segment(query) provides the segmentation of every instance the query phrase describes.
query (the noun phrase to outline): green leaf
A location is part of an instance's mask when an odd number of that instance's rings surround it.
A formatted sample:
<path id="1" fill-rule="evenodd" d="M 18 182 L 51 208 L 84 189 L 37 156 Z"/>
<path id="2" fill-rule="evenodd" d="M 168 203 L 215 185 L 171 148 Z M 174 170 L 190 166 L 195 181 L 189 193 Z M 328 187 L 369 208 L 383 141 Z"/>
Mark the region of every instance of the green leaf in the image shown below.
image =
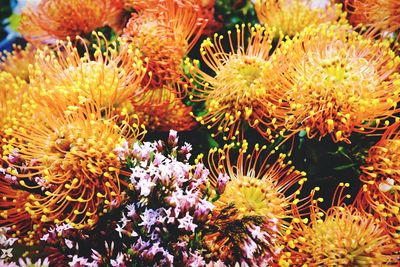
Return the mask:
<path id="1" fill-rule="evenodd" d="M 339 171 L 348 169 L 358 166 L 358 164 L 356 163 L 352 163 L 350 164 L 342 165 L 334 168 L 334 170 L 335 170 Z"/>

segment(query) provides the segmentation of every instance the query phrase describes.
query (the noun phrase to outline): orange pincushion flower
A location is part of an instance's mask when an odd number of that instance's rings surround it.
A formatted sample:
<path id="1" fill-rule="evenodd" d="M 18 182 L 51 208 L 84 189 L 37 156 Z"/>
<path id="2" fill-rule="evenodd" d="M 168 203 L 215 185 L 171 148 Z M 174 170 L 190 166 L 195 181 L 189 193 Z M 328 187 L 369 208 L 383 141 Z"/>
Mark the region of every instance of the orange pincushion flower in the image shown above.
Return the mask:
<path id="1" fill-rule="evenodd" d="M 118 106 L 143 93 L 146 88 L 141 85 L 143 79 L 146 74 L 146 64 L 141 58 L 139 51 L 131 48 L 131 46 L 122 41 L 118 50 L 115 43 L 108 44 L 102 33 L 93 34 L 97 39 L 97 43 L 93 45 L 95 51 L 93 56 L 90 55 L 87 47 L 86 52 L 81 58 L 77 49 L 71 42 L 58 42 L 57 49 L 55 53 L 47 47 L 39 50 L 36 56 L 37 60 L 32 71 L 31 82 L 30 86 L 35 100 L 44 107 L 49 107 L 53 109 L 60 106 L 64 110 L 68 109 L 68 106 L 82 106 L 89 105 L 94 103 L 101 108 L 108 108 L 114 106 Z M 105 46 L 100 44 L 105 42 Z"/>
<path id="2" fill-rule="evenodd" d="M 363 208 L 373 212 L 382 217 L 384 222 L 389 226 L 392 232 L 400 231 L 400 123 L 397 122 L 387 130 L 380 141 L 370 149 L 364 166 L 361 167 L 363 173 L 360 178 L 364 185 L 359 195 L 359 202 Z M 394 235 L 400 238 L 398 233 Z"/>
<path id="3" fill-rule="evenodd" d="M 389 124 L 388 118 L 394 117 L 400 110 L 396 107 L 400 99 L 400 76 L 398 72 L 400 65 L 400 59 L 390 48 L 390 42 L 386 40 L 374 40 L 365 35 L 361 35 L 351 29 L 350 25 L 332 24 L 324 24 L 317 27 L 310 27 L 306 29 L 292 40 L 288 40 L 275 51 L 274 58 L 274 72 L 268 72 L 265 76 L 264 82 L 271 88 L 265 102 L 277 120 L 275 125 L 285 128 L 294 133 L 305 130 L 309 138 L 317 136 L 321 138 L 329 134 L 335 142 L 341 141 L 350 142 L 349 138 L 353 132 L 368 133 L 387 128 Z"/>
<path id="4" fill-rule="evenodd" d="M 231 149 L 232 145 L 227 145 L 222 149 L 212 149 L 209 154 L 208 161 L 211 183 L 218 193 L 219 197 L 214 203 L 213 215 L 211 219 L 215 231 L 205 237 L 206 242 L 213 253 L 224 261 L 235 262 L 238 249 L 249 240 L 247 231 L 260 226 L 259 230 L 266 233 L 271 239 L 267 248 L 263 247 L 263 242 L 256 246 L 261 255 L 268 255 L 273 257 L 278 254 L 283 234 L 286 230 L 287 226 L 286 220 L 291 217 L 290 207 L 300 201 L 297 197 L 306 179 L 305 173 L 295 170 L 290 161 L 285 162 L 286 155 L 280 154 L 274 163 L 269 163 L 272 153 L 265 157 L 264 152 L 267 148 L 256 145 L 252 153 L 246 154 L 246 141 L 239 152 L 236 165 L 233 161 Z M 243 225 L 244 229 L 240 229 L 239 225 Z"/>
<path id="5" fill-rule="evenodd" d="M 65 40 L 68 36 L 74 38 L 79 35 L 84 35 L 90 33 L 98 28 L 108 25 L 113 27 L 118 21 L 124 6 L 124 0 L 41 0 L 37 6 L 28 6 L 22 13 L 19 29 L 24 38 L 35 43 L 54 43 L 56 39 Z"/>
<path id="6" fill-rule="evenodd" d="M 201 16 L 202 18 L 207 20 L 207 24 L 204 30 L 203 34 L 205 35 L 209 35 L 214 33 L 218 31 L 223 27 L 223 23 L 221 21 L 217 21 L 214 16 L 215 11 L 215 7 L 216 1 L 214 0 L 191 0 L 192 4 L 197 4 L 200 8 L 201 12 Z"/>
<path id="7" fill-rule="evenodd" d="M 351 24 L 355 26 L 359 24 L 366 26 L 370 26 L 378 28 L 383 31 L 394 32 L 400 28 L 400 2 L 397 0 L 345 0 L 345 4 L 346 10 L 349 14 L 349 20 Z"/>
<path id="8" fill-rule="evenodd" d="M 32 126 L 13 131 L 12 135 L 18 140 L 14 146 L 20 158 L 26 162 L 26 168 L 27 172 L 18 174 L 22 186 L 29 189 L 43 190 L 41 195 L 29 195 L 29 202 L 26 206 L 26 210 L 34 217 L 38 217 L 42 222 L 69 223 L 76 228 L 91 227 L 97 220 L 99 215 L 119 205 L 122 199 L 122 187 L 127 184 L 120 178 L 122 161 L 120 148 L 126 147 L 129 141 L 139 137 L 144 133 L 136 121 L 131 128 L 125 120 L 120 127 L 115 123 L 115 117 L 110 117 L 109 112 L 95 108 L 89 109 L 80 108 L 65 117 L 45 111 L 37 115 L 39 120 Z M 35 176 L 38 181 L 36 186 L 32 180 Z"/>
<path id="9" fill-rule="evenodd" d="M 35 49 L 28 43 L 25 48 L 23 48 L 14 44 L 13 46 L 13 50 L 11 53 L 5 50 L 3 54 L 0 53 L 1 58 L 0 65 L 0 70 L 5 71 L 28 82 L 29 82 L 29 74 L 28 67 L 30 64 L 34 64 L 35 60 Z"/>
<path id="10" fill-rule="evenodd" d="M 30 214 L 25 210 L 30 193 L 19 188 L 16 181 L 16 177 L 10 174 L 6 174 L 2 168 L 0 175 L 0 227 L 10 227 L 9 233 L 12 237 L 16 237 L 21 240 L 17 242 L 23 242 L 29 245 L 34 245 L 35 230 L 39 227 L 33 221 Z"/>
<path id="11" fill-rule="evenodd" d="M 310 25 L 317 25 L 326 22 L 332 21 L 337 21 L 340 17 L 342 13 L 340 4 L 328 3 L 321 5 L 315 3 L 319 1 L 307 0 L 255 0 L 255 8 L 257 16 L 262 24 L 266 24 L 271 27 L 275 27 L 284 33 L 290 36 L 294 36 L 295 34 L 300 32 L 306 27 Z"/>
<path id="12" fill-rule="evenodd" d="M 129 9 L 130 8 L 134 9 L 136 11 L 142 11 L 146 9 L 153 8 L 159 4 L 160 0 L 125 0 L 125 7 Z"/>
<path id="13" fill-rule="evenodd" d="M 288 244 L 279 262 L 280 266 L 393 266 L 397 264 L 399 255 L 400 248 L 393 239 L 386 231 L 382 223 L 369 214 L 358 211 L 355 208 L 347 206 L 334 206 L 329 209 L 326 214 L 314 205 L 311 207 L 310 222 L 307 219 L 295 218 L 290 227 L 289 235 L 287 236 Z"/>
<path id="14" fill-rule="evenodd" d="M 222 24 L 217 22 L 214 18 L 214 12 L 215 0 L 187 0 L 184 2 L 192 3 L 193 5 L 197 5 L 201 13 L 200 17 L 207 20 L 207 25 L 204 31 L 204 34 L 211 33 L 218 31 L 222 26 Z M 125 7 L 132 8 L 138 11 L 142 11 L 147 9 L 151 9 L 158 5 L 163 0 L 125 0 Z"/>
<path id="15" fill-rule="evenodd" d="M 183 58 L 186 54 L 193 46 L 200 36 L 205 25 L 205 21 L 200 18 L 200 14 L 197 6 L 186 1 L 182 2 L 175 0 L 166 0 L 159 2 L 155 8 L 149 9 L 133 15 L 129 21 L 124 31 L 124 37 L 135 47 L 139 49 L 144 56 L 149 58 L 148 70 L 152 75 L 150 84 L 150 88 L 156 89 L 178 81 L 182 76 L 182 68 Z M 145 79 L 144 83 L 149 83 Z"/>
<path id="16" fill-rule="evenodd" d="M 192 129 L 196 124 L 190 114 L 192 111 L 192 106 L 186 106 L 172 91 L 165 88 L 151 90 L 145 93 L 145 96 L 142 101 L 138 103 L 136 101 L 132 107 L 132 113 L 136 113 L 148 130 L 167 132 L 171 129 L 178 131 L 187 131 Z"/>
<path id="17" fill-rule="evenodd" d="M 276 34 L 273 30 L 259 25 L 249 26 L 250 36 L 247 43 L 245 37 L 245 25 L 240 26 L 236 25 L 236 35 L 237 43 L 233 43 L 230 30 L 228 36 L 230 47 L 230 51 L 226 52 L 222 44 L 223 36 L 215 33 L 213 43 L 209 37 L 202 43 L 200 51 L 203 59 L 207 65 L 215 74 L 215 76 L 211 76 L 198 67 L 198 61 L 194 61 L 194 65 L 191 68 L 191 73 L 195 81 L 202 86 L 199 88 L 195 88 L 191 99 L 194 101 L 206 101 L 206 106 L 207 114 L 196 118 L 202 125 L 206 124 L 209 129 L 215 127 L 218 133 L 226 133 L 225 139 L 229 138 L 233 140 L 240 134 L 243 134 L 242 127 L 244 122 L 259 130 L 263 136 L 270 140 L 275 137 L 271 131 L 272 120 L 269 116 L 269 111 L 265 109 L 263 104 L 260 100 L 268 89 L 262 82 L 261 74 L 263 69 L 268 72 L 271 66 L 269 54 L 272 46 L 271 45 L 273 39 Z"/>

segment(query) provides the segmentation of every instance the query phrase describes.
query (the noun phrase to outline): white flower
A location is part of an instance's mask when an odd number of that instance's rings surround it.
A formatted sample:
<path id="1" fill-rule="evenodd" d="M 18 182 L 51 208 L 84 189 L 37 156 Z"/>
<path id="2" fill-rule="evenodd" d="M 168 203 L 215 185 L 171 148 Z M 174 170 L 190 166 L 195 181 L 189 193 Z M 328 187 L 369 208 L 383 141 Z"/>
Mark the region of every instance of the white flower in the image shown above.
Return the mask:
<path id="1" fill-rule="evenodd" d="M 87 266 L 88 262 L 88 259 L 87 259 L 83 257 L 79 257 L 76 255 L 74 255 L 72 259 L 73 260 L 69 262 L 69 266 L 74 267 Z"/>
<path id="2" fill-rule="evenodd" d="M 13 248 L 8 248 L 10 249 L 1 249 L 2 253 L 2 255 L 0 257 L 1 259 L 5 259 L 12 258 L 13 256 L 12 252 Z"/>
<path id="3" fill-rule="evenodd" d="M 122 253 L 118 253 L 117 257 L 114 261 L 112 258 L 110 262 L 111 266 L 116 267 L 124 267 L 126 266 L 124 262 L 124 255 Z"/>
<path id="4" fill-rule="evenodd" d="M 187 212 L 184 218 L 178 219 L 179 223 L 179 224 L 178 228 L 182 228 L 188 231 L 190 231 L 194 232 L 197 225 L 193 223 L 193 217 Z"/>
<path id="5" fill-rule="evenodd" d="M 128 219 L 127 218 L 123 212 L 122 214 L 122 219 L 121 217 L 120 222 L 122 222 L 122 228 L 126 228 L 125 227 L 130 220 Z"/>
<path id="6" fill-rule="evenodd" d="M 40 258 L 37 262 L 33 263 L 32 263 L 31 259 L 27 258 L 23 259 L 21 257 L 18 261 L 20 267 L 47 267 L 49 266 L 49 262 L 47 258 L 46 257 L 43 261 L 43 263 L 41 259 Z"/>
<path id="7" fill-rule="evenodd" d="M 66 247 L 67 246 L 70 250 L 73 246 L 73 245 L 72 241 L 68 239 L 64 239 Z"/>
<path id="8" fill-rule="evenodd" d="M 19 239 L 17 238 L 8 238 L 4 243 L 5 246 L 11 246 Z"/>
<path id="9" fill-rule="evenodd" d="M 132 204 L 128 204 L 126 207 L 128 211 L 127 216 L 132 218 L 136 213 L 135 205 L 133 202 Z"/>
<path id="10" fill-rule="evenodd" d="M 137 184 L 137 189 L 140 189 L 140 195 L 147 197 L 150 193 L 152 189 L 156 184 L 151 181 L 151 180 L 144 177 L 142 177 Z"/>
<path id="11" fill-rule="evenodd" d="M 115 230 L 119 233 L 119 237 L 122 238 L 122 234 L 124 231 L 123 227 L 125 226 L 123 225 L 121 226 L 118 224 L 115 225 L 117 226 Z"/>

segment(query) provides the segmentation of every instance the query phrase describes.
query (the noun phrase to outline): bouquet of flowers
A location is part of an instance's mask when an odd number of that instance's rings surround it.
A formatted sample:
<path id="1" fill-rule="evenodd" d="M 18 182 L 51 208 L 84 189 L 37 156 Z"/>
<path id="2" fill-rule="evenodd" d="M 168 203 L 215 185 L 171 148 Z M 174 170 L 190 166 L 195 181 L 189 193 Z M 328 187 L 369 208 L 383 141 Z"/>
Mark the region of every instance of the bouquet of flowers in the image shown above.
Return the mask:
<path id="1" fill-rule="evenodd" d="M 0 266 L 303 266 L 397 266 L 400 261 L 400 60 L 399 54 L 400 6 L 397 0 L 380 1 L 358 0 L 258 0 L 252 1 L 224 0 L 35 0 L 27 1 L 17 0 L 0 9 L 3 20 L 0 67 Z"/>

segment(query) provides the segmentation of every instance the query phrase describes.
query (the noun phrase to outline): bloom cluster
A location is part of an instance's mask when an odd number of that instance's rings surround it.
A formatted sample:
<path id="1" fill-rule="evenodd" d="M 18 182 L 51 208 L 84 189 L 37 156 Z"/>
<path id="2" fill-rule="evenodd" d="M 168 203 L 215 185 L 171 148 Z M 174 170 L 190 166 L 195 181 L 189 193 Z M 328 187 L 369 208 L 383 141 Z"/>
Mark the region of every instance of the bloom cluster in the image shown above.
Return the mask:
<path id="1" fill-rule="evenodd" d="M 171 131 L 167 146 L 161 141 L 153 143 L 144 142 L 142 145 L 135 143 L 131 152 L 130 159 L 132 165 L 130 179 L 132 189 L 127 192 L 130 197 L 119 223 L 116 228 L 120 238 L 129 237 L 126 245 L 129 249 L 130 259 L 134 262 L 141 262 L 145 264 L 170 265 L 204 265 L 203 249 L 200 243 L 202 229 L 204 229 L 209 216 L 214 207 L 205 193 L 207 185 L 209 171 L 200 163 L 193 166 L 188 163 L 190 156 L 191 146 L 187 143 L 180 147 L 177 146 L 178 138 L 175 131 Z"/>

